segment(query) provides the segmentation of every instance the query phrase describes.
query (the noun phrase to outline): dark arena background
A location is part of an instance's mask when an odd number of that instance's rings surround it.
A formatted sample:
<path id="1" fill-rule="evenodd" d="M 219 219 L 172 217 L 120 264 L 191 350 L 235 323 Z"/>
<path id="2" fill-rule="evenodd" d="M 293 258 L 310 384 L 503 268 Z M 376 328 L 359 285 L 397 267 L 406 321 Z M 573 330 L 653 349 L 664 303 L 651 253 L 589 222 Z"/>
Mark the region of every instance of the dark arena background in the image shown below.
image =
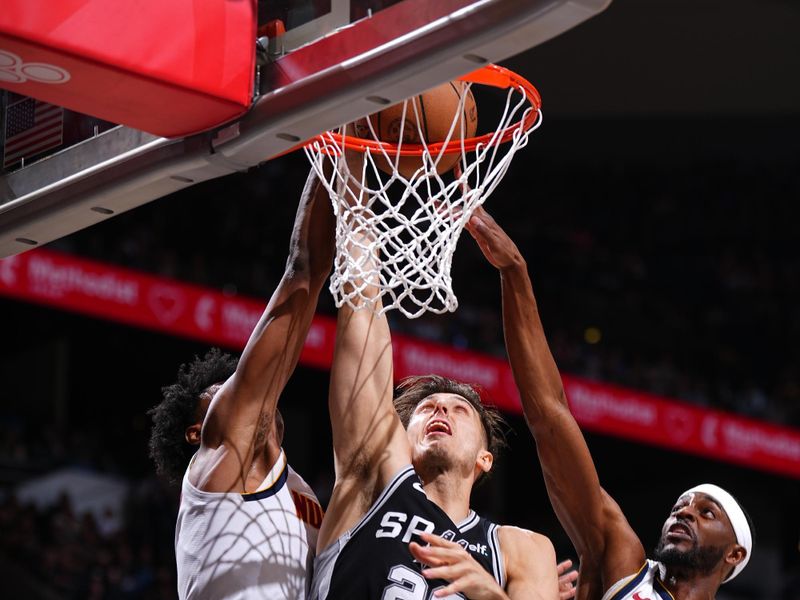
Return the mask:
<path id="1" fill-rule="evenodd" d="M 616 498 L 648 549 L 653 549 L 671 505 L 681 492 L 699 482 L 717 482 L 741 499 L 758 531 L 752 560 L 743 574 L 717 594 L 721 600 L 800 600 L 800 206 L 800 5 L 786 0 L 614 1 L 607 11 L 570 32 L 504 63 L 531 80 L 543 94 L 544 122 L 485 206 L 516 241 L 527 260 L 546 331 L 605 488 Z M 160 387 L 172 382 L 178 366 L 215 344 L 236 353 L 283 271 L 292 221 L 308 169 L 305 157 L 297 152 L 242 173 L 196 185 L 35 250 L 0 261 L 0 566 L 5 598 L 169 599 L 175 597 L 174 524 L 179 492 L 157 478 L 147 454 L 148 409 L 160 401 Z M 442 371 L 503 389 L 504 360 L 498 276 L 464 234 L 453 262 L 454 287 L 461 304 L 455 314 L 408 320 L 393 314 L 390 319 L 406 364 L 416 372 Z M 332 301 L 324 291 L 309 347 L 281 400 L 288 459 L 326 502 L 332 483 L 331 437 L 326 407 Z M 576 557 L 549 504 L 531 437 L 519 413 L 509 410 L 509 447 L 474 500 L 479 513 L 550 535 L 559 558 Z M 76 131 L 108 128 L 107 123 L 72 114 Z"/>

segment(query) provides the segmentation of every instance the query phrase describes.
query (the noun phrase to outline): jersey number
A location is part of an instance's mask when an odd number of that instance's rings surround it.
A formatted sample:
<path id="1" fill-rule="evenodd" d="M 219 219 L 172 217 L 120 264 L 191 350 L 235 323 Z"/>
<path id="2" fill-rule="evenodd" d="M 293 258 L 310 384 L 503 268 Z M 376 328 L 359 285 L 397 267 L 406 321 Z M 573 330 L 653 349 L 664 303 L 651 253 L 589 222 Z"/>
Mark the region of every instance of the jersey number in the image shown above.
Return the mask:
<path id="1" fill-rule="evenodd" d="M 397 565 L 392 567 L 389 573 L 388 578 L 391 583 L 385 587 L 380 600 L 456 600 L 465 598 L 460 594 L 456 594 L 450 595 L 442 599 L 434 599 L 433 593 L 443 588 L 437 586 L 428 596 L 428 584 L 425 578 L 419 573 L 403 565 Z"/>

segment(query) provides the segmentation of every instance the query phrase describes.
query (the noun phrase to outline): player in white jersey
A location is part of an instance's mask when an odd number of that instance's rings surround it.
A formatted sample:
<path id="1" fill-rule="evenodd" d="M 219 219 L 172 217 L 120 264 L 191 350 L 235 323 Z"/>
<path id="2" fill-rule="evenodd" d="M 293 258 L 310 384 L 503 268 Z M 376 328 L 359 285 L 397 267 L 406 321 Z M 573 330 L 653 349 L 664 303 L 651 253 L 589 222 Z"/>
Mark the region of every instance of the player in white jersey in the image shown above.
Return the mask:
<path id="1" fill-rule="evenodd" d="M 179 370 L 177 383 L 164 388 L 164 400 L 150 412 L 153 418 L 150 450 L 160 472 L 174 480 L 182 478 L 182 493 L 175 538 L 179 598 L 184 599 L 305 599 L 322 512 L 312 491 L 288 465 L 282 448 L 283 424 L 276 407 L 278 399 L 296 364 L 314 314 L 318 296 L 330 269 L 333 251 L 333 216 L 326 192 L 311 172 L 297 213 L 285 273 L 237 362 L 215 350 Z"/>
<path id="2" fill-rule="evenodd" d="M 305 598 L 319 528 L 323 515 L 313 491 L 287 463 L 282 452 L 258 491 L 250 493 L 203 492 L 191 483 L 188 468 L 183 480 L 175 537 L 179 598 L 215 598 L 238 599 L 261 598 Z"/>
<path id="3" fill-rule="evenodd" d="M 641 542 L 615 501 L 603 490 L 583 435 L 569 410 L 560 376 L 546 341 L 525 262 L 512 240 L 483 209 L 477 209 L 467 226 L 487 259 L 501 273 L 504 329 L 508 356 L 521 397 L 527 423 L 536 441 L 539 458 L 550 498 L 558 518 L 572 540 L 580 559 L 580 575 L 577 596 L 580 600 L 690 600 L 713 597 L 721 584 L 732 579 L 744 568 L 751 554 L 753 542 L 752 524 L 738 502 L 726 491 L 714 485 L 706 484 L 690 489 L 679 497 L 664 525 L 653 561 L 648 561 Z"/>

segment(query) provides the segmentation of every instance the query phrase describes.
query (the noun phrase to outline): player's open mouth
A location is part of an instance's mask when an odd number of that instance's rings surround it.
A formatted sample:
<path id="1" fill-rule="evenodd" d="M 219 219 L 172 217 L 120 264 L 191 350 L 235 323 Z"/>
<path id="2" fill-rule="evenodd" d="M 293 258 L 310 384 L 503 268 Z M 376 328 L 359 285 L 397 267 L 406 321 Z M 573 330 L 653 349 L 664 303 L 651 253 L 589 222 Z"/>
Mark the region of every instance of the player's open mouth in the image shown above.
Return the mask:
<path id="1" fill-rule="evenodd" d="M 426 435 L 439 434 L 452 435 L 452 431 L 450 425 L 445 421 L 436 419 L 430 422 L 427 426 L 425 432 Z"/>
<path id="2" fill-rule="evenodd" d="M 685 523 L 677 522 L 672 525 L 669 528 L 666 536 L 669 541 L 682 541 L 686 540 L 690 541 L 694 541 L 694 536 L 692 531 Z"/>

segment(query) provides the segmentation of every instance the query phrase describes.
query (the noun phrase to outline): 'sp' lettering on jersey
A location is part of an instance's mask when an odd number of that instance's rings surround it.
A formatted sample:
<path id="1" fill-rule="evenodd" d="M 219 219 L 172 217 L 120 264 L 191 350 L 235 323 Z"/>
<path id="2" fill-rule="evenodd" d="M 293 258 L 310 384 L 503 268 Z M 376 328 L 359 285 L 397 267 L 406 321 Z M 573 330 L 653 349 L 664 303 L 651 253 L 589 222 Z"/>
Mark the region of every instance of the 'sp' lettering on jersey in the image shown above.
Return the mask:
<path id="1" fill-rule="evenodd" d="M 409 466 L 400 471 L 387 486 L 361 521 L 322 552 L 315 561 L 311 597 L 315 600 L 347 600 L 364 598 L 387 600 L 430 600 L 435 591 L 447 585 L 444 580 L 428 580 L 421 575 L 424 566 L 414 560 L 408 547 L 411 541 L 421 542 L 420 534 L 424 532 L 436 534 L 459 544 L 466 549 L 479 564 L 496 578 L 501 587 L 505 587 L 505 570 L 497 535 L 497 525 L 482 518 L 472 511 L 458 524 L 454 523 L 440 507 L 428 499 L 413 468 Z M 463 598 L 460 594 L 449 598 Z"/>

